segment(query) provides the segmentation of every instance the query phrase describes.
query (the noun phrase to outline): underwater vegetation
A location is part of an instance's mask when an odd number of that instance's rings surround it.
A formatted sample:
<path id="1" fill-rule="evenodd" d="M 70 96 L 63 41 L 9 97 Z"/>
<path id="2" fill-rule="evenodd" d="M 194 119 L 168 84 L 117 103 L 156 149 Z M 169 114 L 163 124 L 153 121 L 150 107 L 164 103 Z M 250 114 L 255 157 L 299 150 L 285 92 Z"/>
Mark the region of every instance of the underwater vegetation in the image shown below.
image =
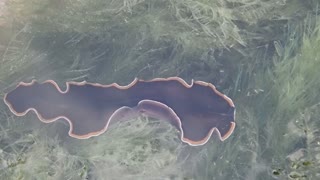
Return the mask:
<path id="1" fill-rule="evenodd" d="M 115 124 L 103 135 L 85 140 L 78 140 L 68 137 L 68 124 L 63 121 L 51 124 L 39 123 L 34 114 L 30 113 L 23 117 L 14 117 L 3 102 L 0 103 L 0 178 L 5 179 L 172 179 L 196 180 L 223 179 L 242 179 L 247 180 L 262 179 L 319 179 L 320 153 L 320 99 L 319 95 L 320 83 L 320 53 L 320 25 L 318 0 L 293 1 L 273 0 L 264 1 L 258 0 L 128 0 L 110 1 L 96 0 L 92 1 L 38 0 L 11 0 L 0 2 L 0 9 L 6 9 L 5 13 L 0 13 L 0 93 L 1 99 L 21 81 L 30 82 L 33 78 L 40 82 L 49 79 L 55 80 L 64 90 L 66 81 L 86 81 L 107 84 L 114 82 L 124 85 L 132 81 L 134 77 L 145 79 L 160 77 L 179 76 L 188 82 L 192 79 L 211 82 L 221 91 L 233 99 L 237 109 L 236 121 L 237 126 L 233 134 L 225 141 L 221 142 L 214 137 L 203 146 L 192 147 L 180 142 L 177 130 L 168 124 L 155 119 L 143 117 Z"/>

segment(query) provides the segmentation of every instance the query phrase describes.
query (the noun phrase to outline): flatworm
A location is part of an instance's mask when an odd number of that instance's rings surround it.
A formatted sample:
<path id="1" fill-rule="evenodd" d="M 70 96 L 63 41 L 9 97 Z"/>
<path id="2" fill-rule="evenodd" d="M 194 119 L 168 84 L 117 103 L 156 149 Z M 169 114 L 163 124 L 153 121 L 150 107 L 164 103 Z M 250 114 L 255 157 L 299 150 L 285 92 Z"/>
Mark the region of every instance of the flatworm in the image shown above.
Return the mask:
<path id="1" fill-rule="evenodd" d="M 158 78 L 147 81 L 136 79 L 130 84 L 125 86 L 121 86 L 115 83 L 107 85 L 102 85 L 97 83 L 79 82 L 67 82 L 65 91 L 61 90 L 55 81 L 48 80 L 40 84 L 34 80 L 29 83 L 20 82 L 15 89 L 5 95 L 4 100 L 6 104 L 15 115 L 22 116 L 31 110 L 34 111 L 42 122 L 49 123 L 60 119 L 64 119 L 70 124 L 69 135 L 75 138 L 81 139 L 85 139 L 102 134 L 106 131 L 110 122 L 119 120 L 125 118 L 131 118 L 136 114 L 141 114 L 167 121 L 180 131 L 181 140 L 186 143 L 192 146 L 204 145 L 215 131 L 222 142 L 229 137 L 235 128 L 235 107 L 233 101 L 228 97 L 217 90 L 213 84 L 200 81 L 192 81 L 190 85 L 182 79 L 178 77 L 171 77 L 169 78 Z"/>

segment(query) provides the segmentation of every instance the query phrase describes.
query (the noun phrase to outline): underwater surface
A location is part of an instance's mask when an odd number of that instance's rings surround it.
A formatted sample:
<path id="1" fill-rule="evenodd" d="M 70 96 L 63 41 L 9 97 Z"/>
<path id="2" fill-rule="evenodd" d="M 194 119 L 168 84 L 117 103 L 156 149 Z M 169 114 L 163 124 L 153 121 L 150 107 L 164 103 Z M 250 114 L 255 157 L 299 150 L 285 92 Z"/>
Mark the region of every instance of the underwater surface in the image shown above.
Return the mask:
<path id="1" fill-rule="evenodd" d="M 239 180 L 271 180 L 275 179 L 314 180 L 320 179 L 320 13 L 318 0 L 116 0 L 72 0 L 0 0 L 0 179 L 43 180 L 82 180 Z M 23 116 L 14 115 L 4 100 L 7 94 L 13 91 L 20 82 L 30 83 L 33 79 L 40 83 L 52 79 L 64 91 L 67 87 L 66 82 L 74 81 L 104 84 L 116 83 L 122 86 L 129 85 L 135 78 L 146 79 L 180 77 L 189 84 L 194 80 L 211 83 L 222 93 L 232 99 L 236 109 L 234 130 L 221 141 L 217 133 L 213 133 L 207 142 L 193 146 L 180 138 L 181 132 L 177 126 L 162 119 L 141 115 L 116 121 L 110 125 L 106 131 L 89 138 L 79 139 L 69 136 L 70 124 L 61 118 L 53 123 L 43 123 L 32 110 Z M 184 114 L 188 119 L 193 115 L 190 111 L 203 112 L 209 106 L 194 103 L 187 111 L 177 104 L 174 99 L 171 103 Z M 167 96 L 186 101 L 179 91 L 168 91 Z M 205 91 L 197 90 L 189 99 L 197 100 L 197 94 L 206 95 Z M 99 108 L 102 102 L 91 101 L 89 108 Z M 51 104 L 36 92 L 42 102 L 50 107 Z M 211 106 L 220 107 L 224 100 L 220 100 Z M 161 88 L 156 88 L 146 92 L 155 94 Z M 218 114 L 223 116 L 230 113 L 230 109 Z M 144 97 L 145 91 L 138 90 L 138 94 Z M 196 117 L 193 125 L 198 126 Z M 91 127 L 87 121 L 84 127 Z M 50 95 L 52 101 L 58 100 Z M 153 111 L 160 111 L 153 106 Z M 75 99 L 80 101 L 80 95 Z M 89 116 L 82 112 L 82 116 Z"/>

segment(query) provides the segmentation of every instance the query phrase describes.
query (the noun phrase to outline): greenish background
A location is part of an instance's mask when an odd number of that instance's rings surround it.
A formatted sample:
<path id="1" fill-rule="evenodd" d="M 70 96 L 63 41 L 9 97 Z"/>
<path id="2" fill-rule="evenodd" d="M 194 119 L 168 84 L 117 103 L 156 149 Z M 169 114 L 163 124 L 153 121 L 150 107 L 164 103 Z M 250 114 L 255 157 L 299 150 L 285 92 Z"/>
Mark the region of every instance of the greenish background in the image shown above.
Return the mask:
<path id="1" fill-rule="evenodd" d="M 136 77 L 143 79 L 162 77 L 179 76 L 189 82 L 193 79 L 211 82 L 221 91 L 233 99 L 237 108 L 236 121 L 237 125 L 233 134 L 222 143 L 214 136 L 204 146 L 192 147 L 180 142 L 178 132 L 168 124 L 155 119 L 141 117 L 135 120 L 114 125 L 106 133 L 88 140 L 78 140 L 67 136 L 68 124 L 63 121 L 49 124 L 41 123 L 33 112 L 23 117 L 15 117 L 1 100 L 0 105 L 0 179 L 75 179 L 99 179 L 194 180 L 222 180 L 238 179 L 242 180 L 293 179 L 320 179 L 320 36 L 319 1 L 315 0 L 121 0 L 27 0 L 0 0 L 0 94 L 1 98 L 21 81 L 28 82 L 34 79 L 41 81 L 53 79 L 64 89 L 66 81 L 86 81 L 107 84 L 114 82 L 124 85 L 129 83 Z"/>

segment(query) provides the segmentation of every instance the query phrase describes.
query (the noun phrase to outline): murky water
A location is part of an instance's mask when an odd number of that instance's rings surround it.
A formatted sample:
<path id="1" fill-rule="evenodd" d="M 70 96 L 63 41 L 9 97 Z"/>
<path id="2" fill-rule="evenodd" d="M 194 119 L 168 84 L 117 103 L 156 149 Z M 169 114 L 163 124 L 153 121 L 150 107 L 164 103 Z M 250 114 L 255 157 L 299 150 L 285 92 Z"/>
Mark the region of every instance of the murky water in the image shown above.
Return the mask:
<path id="1" fill-rule="evenodd" d="M 224 1 L 170 0 L 69 1 L 37 0 L 27 1 L 19 0 L 0 0 L 0 95 L 3 100 L 21 82 L 54 80 L 62 91 L 67 88 L 66 82 L 87 82 L 107 85 L 113 83 L 123 86 L 130 84 L 136 78 L 147 80 L 158 78 L 179 77 L 190 84 L 193 80 L 211 83 L 221 92 L 233 100 L 236 110 L 234 131 L 228 131 L 230 120 L 231 109 L 225 108 L 231 101 L 219 94 L 220 99 L 212 96 L 202 100 L 207 90 L 184 91 L 178 86 L 148 86 L 132 94 L 121 93 L 121 97 L 113 97 L 108 106 L 102 101 L 88 100 L 93 97 L 100 99 L 106 96 L 95 94 L 91 96 L 79 90 L 71 97 L 63 99 L 48 91 L 30 91 L 26 100 L 18 103 L 19 107 L 40 101 L 50 115 L 58 109 L 77 118 L 102 116 L 114 112 L 120 103 L 129 104 L 146 97 L 157 102 L 151 106 L 139 105 L 142 113 L 129 116 L 121 116 L 104 131 L 98 131 L 106 127 L 93 127 L 94 118 L 84 121 L 76 121 L 79 132 L 99 132 L 75 138 L 70 130 L 70 122 L 62 118 L 50 123 L 41 116 L 43 123 L 33 111 L 26 113 L 15 111 L 8 101 L 0 101 L 0 179 L 98 179 L 115 180 L 119 179 L 174 180 L 222 180 L 237 179 L 241 180 L 288 179 L 319 179 L 320 139 L 320 95 L 320 72 L 319 9 L 316 0 L 296 1 L 271 0 L 267 1 L 254 0 Z M 211 129 L 200 122 L 221 127 L 223 142 L 215 131 L 210 138 L 194 145 L 189 138 L 199 137 L 199 129 Z M 187 125 L 196 129 L 188 131 L 183 139 L 178 118 L 164 119 L 182 113 Z M 71 98 L 75 108 L 66 107 Z M 93 114 L 85 113 L 88 109 L 101 111 L 88 111 Z M 34 101 L 30 102 L 30 96 L 35 96 Z M 82 102 L 91 102 L 87 107 Z M 163 108 L 169 105 L 176 107 Z M 81 93 L 87 96 L 77 96 Z"/>

